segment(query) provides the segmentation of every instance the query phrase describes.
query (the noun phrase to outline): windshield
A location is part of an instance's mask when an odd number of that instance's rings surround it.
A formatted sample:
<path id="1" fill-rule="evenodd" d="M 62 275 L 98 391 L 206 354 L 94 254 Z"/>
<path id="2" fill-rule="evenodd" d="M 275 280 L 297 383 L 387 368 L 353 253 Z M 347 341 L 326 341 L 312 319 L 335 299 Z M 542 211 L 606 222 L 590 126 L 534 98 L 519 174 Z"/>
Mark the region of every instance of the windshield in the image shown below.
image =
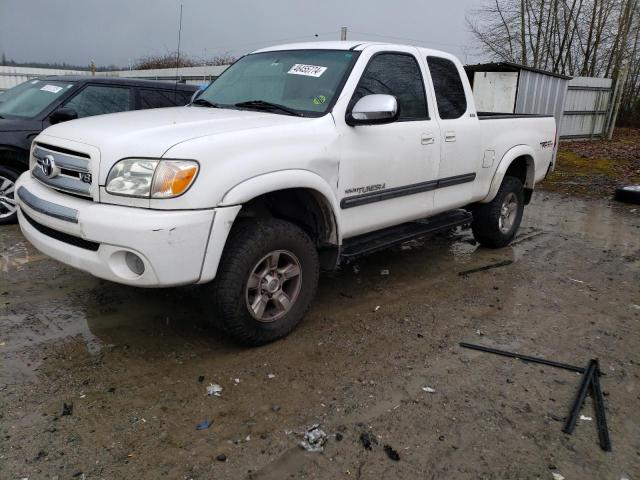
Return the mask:
<path id="1" fill-rule="evenodd" d="M 270 108 L 259 102 L 266 102 L 281 106 L 307 116 L 318 116 L 325 113 L 340 90 L 344 79 L 357 55 L 357 52 L 328 50 L 295 50 L 293 51 L 274 51 L 247 55 L 231 66 L 203 92 L 199 98 L 220 107 L 229 107 L 245 102 L 259 101 L 251 105 L 238 105 L 244 108 Z M 270 109 L 274 113 L 283 113 L 282 110 Z"/>
<path id="2" fill-rule="evenodd" d="M 70 82 L 43 80 L 30 80 L 4 92 L 0 97 L 0 117 L 9 117 L 32 118 L 47 108 L 53 102 L 65 93 L 69 88 L 73 87 L 74 83 Z"/>

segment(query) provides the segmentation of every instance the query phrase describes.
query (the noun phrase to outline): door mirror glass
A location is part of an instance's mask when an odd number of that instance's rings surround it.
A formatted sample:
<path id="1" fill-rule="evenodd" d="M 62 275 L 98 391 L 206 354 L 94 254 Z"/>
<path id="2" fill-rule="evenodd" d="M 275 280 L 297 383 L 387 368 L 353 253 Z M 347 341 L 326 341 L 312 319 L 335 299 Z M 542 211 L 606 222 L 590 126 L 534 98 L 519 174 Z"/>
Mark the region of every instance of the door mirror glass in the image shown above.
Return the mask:
<path id="1" fill-rule="evenodd" d="M 74 109 L 68 108 L 60 108 L 50 115 L 49 119 L 51 124 L 55 124 L 71 120 L 78 119 L 78 113 Z"/>
<path id="2" fill-rule="evenodd" d="M 385 94 L 374 94 L 367 95 L 359 99 L 347 117 L 347 123 L 353 126 L 358 125 L 381 124 L 395 122 L 399 116 L 398 102 L 394 96 Z"/>

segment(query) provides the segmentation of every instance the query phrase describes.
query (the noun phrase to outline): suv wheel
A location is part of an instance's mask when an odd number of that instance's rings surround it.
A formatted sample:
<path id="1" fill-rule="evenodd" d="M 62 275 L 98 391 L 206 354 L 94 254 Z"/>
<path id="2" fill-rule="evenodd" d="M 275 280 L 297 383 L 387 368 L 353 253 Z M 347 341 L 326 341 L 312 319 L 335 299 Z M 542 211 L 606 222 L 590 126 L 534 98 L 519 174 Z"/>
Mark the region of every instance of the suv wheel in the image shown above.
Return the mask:
<path id="1" fill-rule="evenodd" d="M 0 166 L 0 225 L 15 223 L 17 220 L 17 207 L 15 197 L 15 183 L 20 173 L 13 169 L 6 166 Z"/>
<path id="2" fill-rule="evenodd" d="M 220 327 L 242 343 L 253 346 L 267 343 L 285 336 L 303 319 L 316 293 L 319 273 L 319 263 L 317 251 L 311 238 L 297 226 L 283 220 L 271 220 L 245 221 L 234 226 L 230 235 L 215 279 L 211 285 L 215 313 L 210 322 Z"/>
<path id="3" fill-rule="evenodd" d="M 524 209 L 524 194 L 522 182 L 517 178 L 506 175 L 495 198 L 489 203 L 476 205 L 473 211 L 472 231 L 476 240 L 482 245 L 491 248 L 500 248 L 509 244 L 519 229 Z"/>

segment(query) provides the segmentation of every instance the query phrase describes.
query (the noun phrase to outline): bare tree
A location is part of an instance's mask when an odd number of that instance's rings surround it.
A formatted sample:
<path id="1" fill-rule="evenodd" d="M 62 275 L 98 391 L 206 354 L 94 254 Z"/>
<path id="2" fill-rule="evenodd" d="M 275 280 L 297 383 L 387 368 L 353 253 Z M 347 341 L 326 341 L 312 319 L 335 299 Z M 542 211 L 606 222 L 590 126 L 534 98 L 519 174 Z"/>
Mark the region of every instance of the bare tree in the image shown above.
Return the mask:
<path id="1" fill-rule="evenodd" d="M 635 118 L 640 115 L 640 57 L 640 0 L 486 0 L 467 15 L 467 22 L 472 33 L 478 42 L 478 53 L 493 60 L 514 62 L 563 74 L 574 75 L 603 76 L 616 79 L 625 63 L 629 73 L 624 88 L 624 104 L 620 119 L 630 118 L 628 110 L 635 108 L 639 110 Z"/>

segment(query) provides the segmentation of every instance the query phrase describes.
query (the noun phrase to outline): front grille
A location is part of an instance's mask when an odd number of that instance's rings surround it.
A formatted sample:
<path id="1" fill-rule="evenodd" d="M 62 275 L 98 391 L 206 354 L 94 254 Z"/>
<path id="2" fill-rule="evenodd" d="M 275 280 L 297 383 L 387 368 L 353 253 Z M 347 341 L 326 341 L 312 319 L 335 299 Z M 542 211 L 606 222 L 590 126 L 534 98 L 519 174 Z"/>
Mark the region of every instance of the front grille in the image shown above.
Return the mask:
<path id="1" fill-rule="evenodd" d="M 22 211 L 21 213 L 28 222 L 37 230 L 43 234 L 60 241 L 77 247 L 92 251 L 97 251 L 100 245 L 99 243 L 83 239 L 79 237 L 55 230 L 38 222 Z"/>
<path id="2" fill-rule="evenodd" d="M 46 144 L 37 144 L 33 151 L 33 156 L 37 163 L 32 170 L 32 176 L 45 185 L 60 191 L 84 197 L 91 197 L 91 186 L 92 178 L 89 158 L 87 154 L 56 147 Z"/>

